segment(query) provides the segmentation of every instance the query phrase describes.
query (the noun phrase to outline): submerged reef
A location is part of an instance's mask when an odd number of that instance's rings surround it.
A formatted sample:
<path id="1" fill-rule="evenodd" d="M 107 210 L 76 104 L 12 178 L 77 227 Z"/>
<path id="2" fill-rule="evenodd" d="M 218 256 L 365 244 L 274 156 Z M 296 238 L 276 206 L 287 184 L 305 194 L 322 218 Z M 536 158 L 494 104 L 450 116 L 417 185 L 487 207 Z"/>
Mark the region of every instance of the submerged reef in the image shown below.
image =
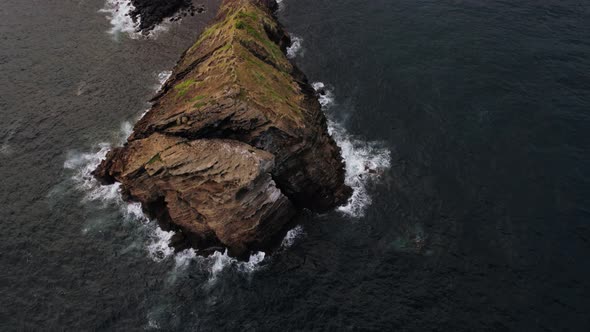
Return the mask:
<path id="1" fill-rule="evenodd" d="M 141 202 L 144 210 L 161 223 L 178 231 L 179 236 L 173 240 L 176 246 L 190 246 L 200 249 L 222 246 L 228 248 L 230 255 L 241 257 L 252 251 L 266 249 L 301 209 L 324 212 L 346 203 L 352 190 L 344 184 L 344 166 L 340 150 L 328 132 L 327 124 L 316 94 L 303 73 L 286 58 L 285 51 L 292 41 L 272 14 L 277 5 L 274 0 L 225 0 L 215 20 L 182 56 L 162 89 L 153 99 L 153 106 L 135 126 L 125 146 L 111 150 L 93 174 L 104 184 L 120 182 L 125 199 Z"/>

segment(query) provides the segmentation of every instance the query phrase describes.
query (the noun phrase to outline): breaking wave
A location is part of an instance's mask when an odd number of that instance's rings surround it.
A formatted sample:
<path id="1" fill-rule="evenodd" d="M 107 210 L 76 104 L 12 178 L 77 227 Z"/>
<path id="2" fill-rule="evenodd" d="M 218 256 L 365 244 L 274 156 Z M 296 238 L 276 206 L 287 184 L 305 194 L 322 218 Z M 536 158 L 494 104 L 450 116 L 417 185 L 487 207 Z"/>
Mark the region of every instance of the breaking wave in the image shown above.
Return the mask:
<path id="1" fill-rule="evenodd" d="M 257 270 L 261 265 L 265 258 L 266 254 L 263 252 L 258 252 L 251 254 L 248 261 L 243 262 L 229 256 L 226 251 L 224 252 L 216 251 L 208 257 L 196 256 L 198 265 L 204 270 L 208 271 L 209 275 L 208 283 L 215 283 L 223 271 L 230 269 L 243 273 L 251 273 Z"/>
<path id="2" fill-rule="evenodd" d="M 120 197 L 119 192 L 119 184 L 101 186 L 91 173 L 100 163 L 101 160 L 104 159 L 111 147 L 109 143 L 99 143 L 97 152 L 83 153 L 70 152 L 67 159 L 64 163 L 64 168 L 74 171 L 72 179 L 80 191 L 84 192 L 82 199 L 83 202 L 92 201 L 99 201 L 105 203 L 110 203 Z"/>
<path id="3" fill-rule="evenodd" d="M 296 240 L 300 238 L 305 234 L 303 228 L 303 226 L 299 225 L 294 228 L 288 231 L 281 243 L 280 247 L 284 249 L 291 247 L 296 241 Z"/>
<path id="4" fill-rule="evenodd" d="M 291 44 L 288 48 L 287 47 L 286 54 L 289 59 L 292 59 L 298 56 L 303 56 L 304 54 L 302 46 L 303 40 L 302 38 L 294 35 L 291 35 Z"/>
<path id="5" fill-rule="evenodd" d="M 149 38 L 154 38 L 160 33 L 168 30 L 167 24 L 171 21 L 167 19 L 155 26 L 152 30 L 147 33 L 143 33 L 138 31 L 141 21 L 141 17 L 137 16 L 135 23 L 130 14 L 135 8 L 130 0 L 106 0 L 104 7 L 98 11 L 105 14 L 111 25 L 111 29 L 107 32 L 112 35 L 115 40 L 118 40 L 121 34 L 126 34 L 130 39 Z"/>
<path id="6" fill-rule="evenodd" d="M 328 88 L 323 82 L 316 82 L 311 85 L 318 92 L 320 105 L 325 113 L 328 120 L 328 130 L 340 148 L 346 167 L 345 183 L 353 189 L 353 193 L 347 204 L 338 208 L 339 211 L 345 214 L 356 218 L 363 217 L 367 208 L 372 202 L 370 194 L 368 190 L 368 185 L 379 178 L 384 171 L 390 167 L 391 158 L 389 149 L 385 148 L 383 143 L 377 142 L 369 142 L 361 139 L 350 134 L 342 124 L 334 119 L 333 108 L 335 104 L 335 99 L 331 88 Z"/>
<path id="7" fill-rule="evenodd" d="M 173 234 L 163 231 L 152 222 L 145 216 L 139 203 L 129 203 L 122 200 L 120 184 L 116 183 L 111 185 L 101 185 L 95 178 L 92 173 L 113 147 L 123 145 L 127 138 L 131 134 L 133 127 L 131 121 L 122 122 L 119 130 L 111 142 L 104 142 L 100 143 L 90 152 L 70 152 L 67 157 L 64 163 L 64 168 L 73 172 L 71 178 L 76 189 L 84 194 L 81 199 L 82 203 L 91 202 L 95 203 L 100 202 L 103 207 L 114 205 L 118 206 L 123 217 L 126 219 L 140 222 L 148 228 L 148 243 L 146 247 L 149 257 L 156 261 L 160 261 L 171 255 L 172 251 L 168 250 L 167 243 L 163 245 Z M 153 88 L 157 91 L 162 85 L 170 75 L 170 71 L 165 71 L 158 74 L 157 77 L 159 84 Z M 147 112 L 146 110 L 140 117 Z"/>
<path id="8" fill-rule="evenodd" d="M 157 76 L 158 80 L 158 84 L 155 87 L 155 91 L 158 92 L 160 91 L 164 84 L 170 77 L 172 75 L 172 71 L 168 70 L 167 71 L 163 71 L 158 74 Z"/>
<path id="9" fill-rule="evenodd" d="M 107 32 L 116 38 L 123 33 L 134 39 L 138 38 L 140 35 L 137 31 L 141 20 L 138 18 L 137 22 L 134 22 L 129 14 L 135 8 L 131 2 L 127 0 L 106 0 L 105 5 L 99 12 L 107 14 L 107 18 L 111 25 L 111 29 Z"/>

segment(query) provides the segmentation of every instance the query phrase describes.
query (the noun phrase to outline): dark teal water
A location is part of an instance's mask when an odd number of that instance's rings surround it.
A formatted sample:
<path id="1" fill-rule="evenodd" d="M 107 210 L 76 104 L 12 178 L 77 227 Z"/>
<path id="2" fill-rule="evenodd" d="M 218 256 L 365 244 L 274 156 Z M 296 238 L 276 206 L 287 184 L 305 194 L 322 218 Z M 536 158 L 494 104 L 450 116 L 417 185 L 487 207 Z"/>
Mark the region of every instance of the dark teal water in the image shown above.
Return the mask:
<path id="1" fill-rule="evenodd" d="M 294 60 L 313 82 L 323 82 L 331 94 L 323 100 L 334 131 L 350 166 L 348 180 L 357 188 L 356 205 L 322 216 L 308 216 L 278 253 L 253 255 L 249 263 L 238 263 L 220 253 L 206 260 L 186 252 L 174 257 L 163 245 L 167 235 L 141 216 L 138 208 L 119 201 L 116 187 L 98 187 L 87 174 L 108 147 L 117 144 L 145 109 L 162 73 L 171 68 L 215 10 L 212 0 L 206 13 L 170 26 L 153 39 L 133 38 L 123 31 L 112 36 L 103 0 L 33 2 L 9 0 L 0 7 L 0 195 L 2 229 L 0 241 L 0 330 L 123 330 L 280 331 L 284 330 L 461 331 L 586 331 L 590 329 L 590 47 L 590 3 L 582 1 L 486 1 L 284 0 L 278 17 L 288 30 L 303 40 Z M 379 174 L 365 172 L 367 165 Z"/>

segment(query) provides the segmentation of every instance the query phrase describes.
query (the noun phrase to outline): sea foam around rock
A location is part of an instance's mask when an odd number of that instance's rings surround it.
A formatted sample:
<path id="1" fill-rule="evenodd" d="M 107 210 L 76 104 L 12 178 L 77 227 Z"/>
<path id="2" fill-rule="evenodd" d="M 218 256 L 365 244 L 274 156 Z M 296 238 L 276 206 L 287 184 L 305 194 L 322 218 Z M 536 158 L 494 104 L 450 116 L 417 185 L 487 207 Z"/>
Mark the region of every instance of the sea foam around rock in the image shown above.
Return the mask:
<path id="1" fill-rule="evenodd" d="M 239 272 L 246 273 L 254 272 L 266 256 L 264 252 L 253 253 L 248 261 L 242 262 L 228 256 L 227 252 L 221 252 L 217 251 L 207 257 L 200 256 L 191 248 L 175 254 L 173 249 L 168 245 L 171 238 L 175 233 L 171 231 L 164 231 L 157 225 L 156 221 L 150 220 L 145 216 L 139 203 L 129 203 L 122 200 L 121 196 L 120 185 L 116 183 L 112 185 L 101 185 L 91 173 L 97 166 L 111 148 L 111 144 L 100 143 L 96 152 L 81 153 L 71 152 L 64 164 L 64 168 L 71 171 L 75 189 L 83 193 L 81 200 L 83 203 L 96 205 L 98 203 L 105 208 L 112 205 L 118 206 L 122 217 L 127 221 L 134 222 L 145 229 L 140 234 L 144 234 L 142 239 L 137 239 L 142 242 L 148 257 L 155 262 L 164 262 L 174 258 L 176 270 L 183 269 L 195 262 L 203 271 L 207 271 L 209 275 L 209 282 L 214 283 L 222 272 L 227 269 L 234 269 Z M 292 241 L 294 234 L 289 234 L 287 241 Z M 122 129 L 122 136 L 126 136 L 126 131 Z M 83 234 L 88 230 L 83 229 Z"/>
<path id="2" fill-rule="evenodd" d="M 354 136 L 349 133 L 342 123 L 335 120 L 335 112 L 338 112 L 332 88 L 327 87 L 323 82 L 316 82 L 311 85 L 319 93 L 319 101 L 328 120 L 328 130 L 338 145 L 341 149 L 342 156 L 345 161 L 346 173 L 345 181 L 353 190 L 353 194 L 347 204 L 338 208 L 339 211 L 349 216 L 357 218 L 363 217 L 368 207 L 372 202 L 371 195 L 368 190 L 368 186 L 372 181 L 376 181 L 384 171 L 390 167 L 391 161 L 390 151 L 381 142 L 370 142 Z"/>
<path id="3" fill-rule="evenodd" d="M 121 34 L 126 34 L 133 38 L 137 38 L 141 35 L 137 33 L 137 29 L 139 26 L 139 20 L 135 23 L 129 14 L 133 10 L 135 9 L 131 2 L 127 0 L 107 0 L 103 8 L 98 11 L 105 14 L 111 25 L 111 29 L 107 32 L 116 38 Z"/>
<path id="4" fill-rule="evenodd" d="M 283 239 L 280 246 L 282 249 L 286 249 L 291 247 L 297 240 L 305 235 L 303 228 L 303 226 L 299 225 L 293 228 L 294 229 L 289 230 Z"/>
<path id="5" fill-rule="evenodd" d="M 200 271 L 205 271 L 208 275 L 208 284 L 214 284 L 225 270 L 233 270 L 243 273 L 250 273 L 260 268 L 267 255 L 263 252 L 257 252 L 251 255 L 248 261 L 242 262 L 231 257 L 225 252 L 217 251 L 206 257 L 197 255 L 195 249 L 187 249 L 174 255 L 174 250 L 167 245 L 175 232 L 162 230 L 155 221 L 151 221 L 145 216 L 139 203 L 129 203 L 122 200 L 119 183 L 106 186 L 99 184 L 91 173 L 113 146 L 121 146 L 132 132 L 133 124 L 128 120 L 121 124 L 119 134 L 109 143 L 99 143 L 92 152 L 79 153 L 71 152 L 64 164 L 64 168 L 72 172 L 71 178 L 77 190 L 83 192 L 82 202 L 90 204 L 100 203 L 105 207 L 113 204 L 119 207 L 121 215 L 128 221 L 136 222 L 144 228 L 140 241 L 149 258 L 155 262 L 165 262 L 174 259 L 174 267 L 171 273 L 172 279 L 176 279 L 176 275 L 193 264 L 197 265 Z M 333 90 L 321 82 L 315 82 L 312 87 L 319 93 L 319 101 L 328 119 L 330 133 L 342 150 L 342 156 L 346 163 L 346 183 L 353 188 L 354 192 L 348 203 L 337 210 L 352 217 L 362 217 L 366 209 L 371 203 L 371 198 L 366 185 L 378 177 L 380 172 L 389 167 L 390 161 L 389 151 L 382 148 L 377 142 L 368 142 L 350 135 L 342 124 L 336 121 L 331 115 L 335 107 Z M 133 9 L 129 2 L 109 0 L 107 4 L 113 26 L 111 33 L 128 33 L 133 39 L 137 26 L 126 13 Z M 302 226 L 297 226 L 286 234 L 281 244 L 282 250 L 290 247 L 305 234 Z M 286 54 L 291 58 L 302 55 L 302 39 L 295 36 Z M 154 90 L 158 91 L 170 76 L 172 71 L 164 71 L 158 74 Z M 137 120 L 147 114 L 146 109 L 138 116 Z"/>
<path id="6" fill-rule="evenodd" d="M 105 157 L 112 147 L 122 145 L 131 133 L 133 126 L 130 121 L 125 121 L 121 125 L 118 133 L 111 142 L 103 142 L 98 144 L 89 152 L 82 152 L 70 151 L 62 167 L 72 173 L 70 179 L 73 183 L 74 189 L 82 193 L 81 203 L 105 208 L 118 207 L 121 217 L 127 222 L 134 222 L 143 229 L 137 232 L 140 238 L 138 240 L 151 260 L 158 263 L 174 259 L 174 268 L 171 272 L 174 280 L 177 273 L 184 270 L 192 264 L 196 264 L 201 271 L 205 271 L 208 275 L 208 284 L 215 284 L 222 272 L 231 269 L 241 273 L 252 273 L 260 267 L 266 256 L 265 252 L 256 252 L 251 255 L 248 261 L 239 261 L 231 257 L 225 252 L 216 251 L 211 255 L 206 257 L 197 255 L 195 249 L 188 249 L 174 254 L 173 248 L 169 247 L 169 241 L 175 233 L 171 231 L 164 231 L 158 226 L 156 221 L 150 219 L 144 214 L 140 203 L 126 202 L 122 200 L 120 184 L 101 185 L 91 173 Z M 158 84 L 153 88 L 157 92 L 170 76 L 171 71 L 164 71 L 157 75 Z M 287 234 L 288 241 L 294 241 L 295 234 Z M 86 233 L 90 230 L 86 227 L 82 229 L 82 233 Z M 144 111 L 139 117 L 140 118 L 148 111 Z"/>
<path id="7" fill-rule="evenodd" d="M 286 52 L 287 56 L 289 59 L 293 59 L 297 57 L 298 56 L 302 56 L 304 55 L 304 51 L 302 46 L 303 44 L 303 39 L 300 37 L 293 35 L 291 35 L 291 45 L 287 48 Z"/>
<path id="8" fill-rule="evenodd" d="M 114 37 L 113 39 L 118 40 L 121 35 L 127 35 L 130 39 L 149 38 L 154 38 L 161 33 L 168 30 L 168 25 L 171 22 L 168 18 L 148 32 L 140 32 L 139 29 L 141 22 L 141 16 L 138 15 L 135 21 L 132 18 L 130 14 L 135 8 L 130 0 L 106 0 L 104 7 L 99 10 L 100 13 L 104 13 L 111 24 L 111 28 L 107 32 Z"/>

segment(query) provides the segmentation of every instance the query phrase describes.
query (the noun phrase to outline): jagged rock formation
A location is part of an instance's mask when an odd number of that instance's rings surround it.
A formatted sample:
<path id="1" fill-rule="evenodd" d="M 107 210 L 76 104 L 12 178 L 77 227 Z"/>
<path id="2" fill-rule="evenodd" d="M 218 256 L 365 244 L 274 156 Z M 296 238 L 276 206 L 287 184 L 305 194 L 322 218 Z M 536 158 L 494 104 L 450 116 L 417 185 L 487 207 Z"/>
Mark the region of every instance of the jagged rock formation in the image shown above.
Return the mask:
<path id="1" fill-rule="evenodd" d="M 326 121 L 314 92 L 303 75 L 284 55 L 285 48 L 290 44 L 290 39 L 272 15 L 271 9 L 277 4 L 269 0 L 226 0 L 222 5 L 216 20 L 184 54 L 161 91 L 153 100 L 153 107 L 136 125 L 125 146 L 111 151 L 94 174 L 105 183 L 120 182 L 128 199 L 140 201 L 150 213 L 180 229 L 196 248 L 220 244 L 229 248 L 231 254 L 239 256 L 251 250 L 264 248 L 286 225 L 298 209 L 306 208 L 315 211 L 326 211 L 346 202 L 352 192 L 344 183 L 344 169 L 339 149 L 327 131 Z"/>
<path id="2" fill-rule="evenodd" d="M 129 14 L 134 21 L 139 23 L 138 30 L 145 32 L 151 30 L 165 19 L 170 18 L 175 19 L 173 18 L 180 14 L 189 14 L 193 15 L 204 10 L 204 6 L 194 6 L 191 0 L 130 0 L 134 8 Z"/>

